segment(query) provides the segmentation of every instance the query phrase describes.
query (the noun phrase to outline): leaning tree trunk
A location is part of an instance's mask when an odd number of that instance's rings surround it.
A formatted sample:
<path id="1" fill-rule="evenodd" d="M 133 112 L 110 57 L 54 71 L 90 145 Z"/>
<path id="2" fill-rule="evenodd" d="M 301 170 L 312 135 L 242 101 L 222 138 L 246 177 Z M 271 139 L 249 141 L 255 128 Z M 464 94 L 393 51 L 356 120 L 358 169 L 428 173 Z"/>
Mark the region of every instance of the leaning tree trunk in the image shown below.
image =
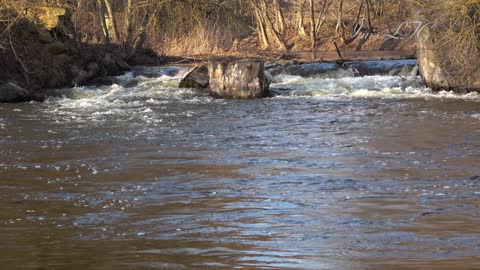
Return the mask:
<path id="1" fill-rule="evenodd" d="M 262 48 L 265 49 L 269 47 L 270 45 L 265 27 L 265 24 L 263 19 L 261 10 L 256 0 L 250 0 L 250 3 L 253 9 L 256 21 L 258 37 L 259 42 L 262 44 Z"/>
<path id="2" fill-rule="evenodd" d="M 319 19 L 317 24 L 316 25 L 316 29 L 315 31 L 317 36 L 319 35 L 321 27 L 322 27 L 326 20 L 327 16 L 328 10 L 332 2 L 330 0 L 326 0 L 323 4 L 322 9 L 320 13 Z"/>
<path id="3" fill-rule="evenodd" d="M 274 0 L 275 9 L 276 13 L 276 18 L 277 18 L 276 22 L 277 28 L 279 33 L 283 35 L 285 32 L 286 24 L 284 15 L 282 9 L 278 0 Z"/>
<path id="4" fill-rule="evenodd" d="M 268 15 L 268 6 L 265 0 L 262 0 L 262 15 L 266 25 L 266 28 L 268 32 L 273 38 L 277 44 L 281 49 L 286 51 L 287 49 L 286 45 L 283 41 L 278 32 L 276 31 L 272 22 Z"/>
<path id="5" fill-rule="evenodd" d="M 337 15 L 337 20 L 335 32 L 337 36 L 342 28 L 342 24 L 343 10 L 343 0 L 339 0 Z"/>
<path id="6" fill-rule="evenodd" d="M 111 0 L 104 0 L 107 10 L 109 19 L 105 22 L 107 22 L 108 29 L 112 32 L 110 36 L 113 36 L 115 40 L 115 41 L 119 42 L 120 41 L 120 37 L 117 25 L 116 18 L 115 18 L 112 4 Z"/>
<path id="7" fill-rule="evenodd" d="M 299 36 L 305 39 L 307 39 L 307 36 L 304 24 L 304 12 L 305 0 L 300 0 L 297 13 L 298 19 L 298 31 L 297 31 Z"/>
<path id="8" fill-rule="evenodd" d="M 104 41 L 105 44 L 109 44 L 110 43 L 110 39 L 108 29 L 106 22 L 104 9 L 103 6 L 103 0 L 97 0 L 98 8 L 99 15 L 103 33 Z"/>
<path id="9" fill-rule="evenodd" d="M 147 37 L 147 31 L 149 26 L 151 22 L 154 17 L 154 13 L 156 13 L 156 10 L 152 10 L 151 8 L 146 8 L 145 11 L 144 17 L 142 21 L 141 26 L 139 30 L 139 33 L 134 42 L 132 51 L 130 55 L 133 56 L 138 50 L 142 49 Z"/>
<path id="10" fill-rule="evenodd" d="M 267 31 L 266 33 L 265 25 L 260 8 L 255 4 L 254 3 L 255 15 L 256 19 L 258 35 L 259 40 L 262 44 L 262 47 L 265 49 L 269 47 L 270 45 L 268 38 Z"/>

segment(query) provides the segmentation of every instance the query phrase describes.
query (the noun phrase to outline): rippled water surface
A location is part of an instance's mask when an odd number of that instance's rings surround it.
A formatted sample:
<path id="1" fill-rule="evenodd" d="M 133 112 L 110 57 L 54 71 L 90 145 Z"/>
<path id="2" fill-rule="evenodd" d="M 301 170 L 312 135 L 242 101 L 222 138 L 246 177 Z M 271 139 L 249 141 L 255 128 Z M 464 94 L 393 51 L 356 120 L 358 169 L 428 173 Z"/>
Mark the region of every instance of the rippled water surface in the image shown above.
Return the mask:
<path id="1" fill-rule="evenodd" d="M 3 269 L 366 269 L 480 269 L 480 95 L 460 95 L 444 92 L 435 94 L 423 87 L 418 78 L 378 76 L 353 78 L 346 74 L 305 78 L 283 74 L 276 77 L 272 87 L 276 97 L 260 100 L 212 100 L 204 91 L 175 88 L 185 68 L 143 68 L 135 79 L 130 73 L 118 78 L 117 84 L 103 87 L 59 90 L 48 102 L 0 106 L 0 262 Z"/>

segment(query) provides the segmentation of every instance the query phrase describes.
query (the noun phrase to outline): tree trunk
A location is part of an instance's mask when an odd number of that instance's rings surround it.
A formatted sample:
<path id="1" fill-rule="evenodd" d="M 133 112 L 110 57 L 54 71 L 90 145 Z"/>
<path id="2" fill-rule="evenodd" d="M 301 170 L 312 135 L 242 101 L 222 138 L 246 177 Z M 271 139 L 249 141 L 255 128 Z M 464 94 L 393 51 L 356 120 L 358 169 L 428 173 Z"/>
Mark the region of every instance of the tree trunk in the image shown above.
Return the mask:
<path id="1" fill-rule="evenodd" d="M 335 32 L 337 36 L 342 28 L 342 24 L 343 10 L 343 0 L 339 0 L 337 15 L 337 20 Z"/>
<path id="2" fill-rule="evenodd" d="M 368 28 L 368 32 L 369 30 L 368 35 L 372 33 L 373 29 L 371 22 L 370 7 L 370 2 L 369 0 L 365 0 L 365 10 L 368 23 L 369 29 Z"/>
<path id="3" fill-rule="evenodd" d="M 309 0 L 310 12 L 310 32 L 311 48 L 312 52 L 314 52 L 316 45 L 316 28 L 315 15 L 314 2 L 313 0 Z"/>
<path id="4" fill-rule="evenodd" d="M 110 39 L 108 30 L 106 22 L 105 15 L 103 7 L 103 0 L 97 0 L 99 16 L 100 16 L 100 22 L 101 22 L 104 39 L 104 42 L 105 44 L 109 44 L 110 43 Z"/>
<path id="5" fill-rule="evenodd" d="M 124 41 L 127 46 L 132 46 L 133 34 L 133 13 L 134 15 L 133 8 L 133 0 L 128 0 L 127 5 L 126 25 L 126 36 Z"/>
<path id="6" fill-rule="evenodd" d="M 333 3 L 329 0 L 325 0 L 321 10 L 318 23 L 316 25 L 316 34 L 318 37 L 321 28 L 325 22 L 327 17 L 328 10 L 330 6 Z"/>
<path id="7" fill-rule="evenodd" d="M 104 0 L 107 10 L 109 19 L 107 21 L 106 19 L 107 25 L 108 27 L 111 32 L 110 36 L 114 37 L 115 41 L 119 42 L 120 41 L 120 37 L 119 32 L 117 26 L 116 20 L 114 14 L 113 8 L 111 0 Z"/>
<path id="8" fill-rule="evenodd" d="M 254 0 L 250 0 L 250 2 L 254 10 L 254 13 L 256 20 L 258 37 L 259 41 L 262 45 L 262 48 L 265 49 L 269 47 L 270 46 L 267 33 L 265 27 L 264 21 L 262 17 L 262 14 L 257 2 Z"/>
<path id="9" fill-rule="evenodd" d="M 274 0 L 274 2 L 276 13 L 277 20 L 276 21 L 277 28 L 279 33 L 283 35 L 285 32 L 286 24 L 283 12 L 279 3 L 278 0 Z"/>
<path id="10" fill-rule="evenodd" d="M 260 10 L 256 10 L 255 13 L 255 14 L 257 18 L 257 25 L 259 33 L 259 39 L 261 40 L 264 49 L 268 48 L 270 45 L 268 39 L 268 35 L 267 35 L 265 27 Z"/>
<path id="11" fill-rule="evenodd" d="M 268 15 L 268 6 L 266 2 L 266 0 L 262 0 L 262 15 L 266 25 L 266 28 L 269 33 L 273 38 L 279 47 L 283 50 L 287 50 L 287 48 L 285 44 L 281 38 L 278 32 L 276 31 L 272 22 Z"/>
<path id="12" fill-rule="evenodd" d="M 305 0 L 300 0 L 299 4 L 298 5 L 298 11 L 297 18 L 298 16 L 297 22 L 298 20 L 298 35 L 305 39 L 307 39 L 307 36 L 304 24 L 304 10 Z"/>
<path id="13" fill-rule="evenodd" d="M 133 49 L 131 55 L 132 57 L 138 50 L 142 49 L 147 37 L 147 31 L 149 26 L 151 22 L 154 17 L 154 13 L 156 13 L 156 9 L 152 10 L 153 9 L 148 7 L 146 8 L 145 9 L 145 14 L 140 27 L 138 36 L 137 36 L 133 45 Z"/>

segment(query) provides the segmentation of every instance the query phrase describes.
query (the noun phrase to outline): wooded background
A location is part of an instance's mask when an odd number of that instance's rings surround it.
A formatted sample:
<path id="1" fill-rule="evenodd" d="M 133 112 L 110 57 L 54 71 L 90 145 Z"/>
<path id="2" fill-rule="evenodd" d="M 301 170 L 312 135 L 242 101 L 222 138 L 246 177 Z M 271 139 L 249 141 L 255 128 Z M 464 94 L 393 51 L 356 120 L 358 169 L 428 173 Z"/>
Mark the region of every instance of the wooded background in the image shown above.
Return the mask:
<path id="1" fill-rule="evenodd" d="M 222 53 L 230 51 L 261 50 L 333 50 L 334 42 L 341 46 L 346 46 L 351 50 L 374 49 L 402 49 L 401 40 L 411 34 L 416 26 L 404 23 L 410 19 L 406 0 L 361 0 L 355 1 L 333 0 L 104 0 L 59 0 L 53 1 L 13 0 L 0 0 L 0 12 L 4 31 L 26 14 L 40 6 L 55 6 L 67 9 L 66 22 L 61 30 L 79 42 L 92 43 L 119 44 L 133 48 L 147 47 L 164 54 L 182 55 Z M 395 46 L 388 46 L 384 42 L 389 39 L 395 41 Z M 11 12 L 17 12 L 17 17 Z"/>

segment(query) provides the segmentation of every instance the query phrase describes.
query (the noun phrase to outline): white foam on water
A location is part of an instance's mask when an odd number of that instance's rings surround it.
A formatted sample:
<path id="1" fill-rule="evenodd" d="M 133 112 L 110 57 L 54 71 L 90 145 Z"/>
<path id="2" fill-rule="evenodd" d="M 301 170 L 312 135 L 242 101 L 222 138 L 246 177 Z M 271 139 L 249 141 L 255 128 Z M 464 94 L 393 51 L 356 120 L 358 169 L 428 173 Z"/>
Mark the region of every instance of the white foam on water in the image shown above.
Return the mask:
<path id="1" fill-rule="evenodd" d="M 162 68 L 154 68 L 154 73 L 159 74 L 158 77 L 153 77 L 135 74 L 131 72 L 112 78 L 116 83 L 112 85 L 96 87 L 96 86 L 54 90 L 55 96 L 48 99 L 45 103 L 45 112 L 53 115 L 54 122 L 61 125 L 66 122 L 75 124 L 79 127 L 102 126 L 108 123 L 112 125 L 123 125 L 127 123 L 136 126 L 133 133 L 139 135 L 151 133 L 151 129 L 169 125 L 169 119 L 183 113 L 183 117 L 191 117 L 195 114 L 191 112 L 178 112 L 174 113 L 168 108 L 183 104 L 204 104 L 212 102 L 208 94 L 196 89 L 177 88 L 182 75 L 179 69 L 168 68 L 168 71 L 162 72 Z"/>
<path id="2" fill-rule="evenodd" d="M 206 103 L 211 102 L 211 98 L 207 95 L 196 89 L 188 89 L 178 88 L 178 84 L 183 75 L 183 70 L 189 69 L 171 67 L 161 68 L 156 67 L 149 69 L 143 67 L 143 73 L 155 74 L 159 77 L 150 77 L 142 75 L 135 76 L 134 72 L 129 72 L 113 78 L 116 83 L 110 86 L 92 87 L 82 87 L 59 90 L 61 97 L 53 97 L 48 99 L 46 104 L 53 105 L 48 107 L 52 113 L 70 115 L 72 119 L 76 119 L 76 114 L 81 115 L 84 120 L 86 115 L 94 121 L 109 115 L 120 115 L 147 114 L 141 118 L 148 122 L 161 122 L 161 119 L 152 119 L 147 116 L 153 113 L 152 106 L 167 104 L 172 102 L 189 103 Z"/>
<path id="3" fill-rule="evenodd" d="M 210 98 L 206 92 L 196 89 L 187 89 L 178 87 L 180 80 L 190 69 L 177 67 L 140 67 L 135 70 L 113 78 L 114 84 L 109 86 L 91 87 L 83 87 L 57 90 L 56 97 L 49 98 L 46 103 L 46 111 L 55 114 L 55 122 L 73 121 L 87 124 L 91 122 L 103 123 L 116 116 L 121 116 L 125 120 L 144 123 L 166 123 L 167 117 L 171 117 L 164 111 L 174 104 L 197 104 L 218 103 L 223 104 L 228 101 Z M 319 75 L 307 78 L 285 74 L 276 76 L 271 87 L 277 98 L 353 99 L 358 98 L 421 99 L 464 99 L 480 101 L 480 94 L 474 93 L 461 95 L 446 91 L 436 93 L 425 87 L 420 77 L 378 76 L 355 77 L 355 71 L 350 69 L 332 71 L 328 74 Z M 182 116 L 191 117 L 194 113 L 188 112 Z M 0 129 L 4 129 L 4 123 L 0 122 Z"/>
<path id="4" fill-rule="evenodd" d="M 380 98 L 403 99 L 463 99 L 480 101 L 480 95 L 477 93 L 459 94 L 449 91 L 434 92 L 424 85 L 420 77 L 379 76 L 352 77 L 340 75 L 336 78 L 314 77 L 304 78 L 299 76 L 287 75 L 277 75 L 271 87 L 273 91 L 279 93 L 279 97 L 304 97 L 327 98 L 340 98 L 344 97 L 353 98 Z"/>

